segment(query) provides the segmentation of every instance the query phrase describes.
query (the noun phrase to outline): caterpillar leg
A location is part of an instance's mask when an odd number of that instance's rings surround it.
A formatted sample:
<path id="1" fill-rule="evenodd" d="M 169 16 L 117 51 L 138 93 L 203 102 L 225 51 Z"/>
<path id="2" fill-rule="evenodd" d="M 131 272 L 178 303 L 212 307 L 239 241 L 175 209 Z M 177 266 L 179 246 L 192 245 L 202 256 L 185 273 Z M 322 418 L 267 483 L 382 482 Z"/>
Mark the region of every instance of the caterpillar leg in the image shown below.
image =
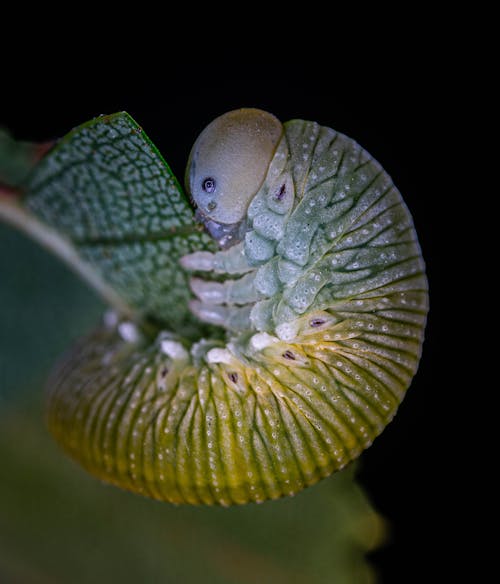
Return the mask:
<path id="1" fill-rule="evenodd" d="M 250 314 L 252 309 L 252 305 L 247 305 L 242 307 L 234 306 L 225 306 L 201 302 L 197 300 L 192 300 L 189 304 L 192 313 L 198 318 L 204 322 L 216 325 L 232 331 L 243 331 L 248 330 L 250 323 Z"/>
<path id="2" fill-rule="evenodd" d="M 244 304 L 253 303 L 260 299 L 260 297 L 256 290 L 254 285 L 255 277 L 255 272 L 251 272 L 238 279 L 229 279 L 222 283 L 212 281 L 208 281 L 198 278 L 192 278 L 190 281 L 190 287 L 194 294 L 203 302 L 209 304 Z"/>
<path id="3" fill-rule="evenodd" d="M 242 242 L 226 250 L 219 251 L 215 253 L 205 252 L 196 252 L 183 256 L 180 261 L 182 267 L 187 270 L 194 271 L 204 271 L 213 272 L 219 274 L 223 273 L 232 274 L 241 274 L 254 270 L 249 264 L 245 255 L 243 242 Z"/>
<path id="4" fill-rule="evenodd" d="M 250 329 L 250 314 L 253 307 L 262 297 L 256 287 L 256 270 L 248 265 L 242 252 L 242 246 L 238 246 L 212 254 L 208 252 L 198 252 L 184 256 L 181 261 L 184 268 L 193 271 L 211 271 L 216 274 L 232 275 L 244 273 L 240 278 L 229 278 L 222 282 L 206 280 L 198 277 L 190 278 L 190 288 L 197 298 L 189 303 L 190 308 L 193 314 L 202 321 L 220 326 L 230 331 L 244 331 Z"/>

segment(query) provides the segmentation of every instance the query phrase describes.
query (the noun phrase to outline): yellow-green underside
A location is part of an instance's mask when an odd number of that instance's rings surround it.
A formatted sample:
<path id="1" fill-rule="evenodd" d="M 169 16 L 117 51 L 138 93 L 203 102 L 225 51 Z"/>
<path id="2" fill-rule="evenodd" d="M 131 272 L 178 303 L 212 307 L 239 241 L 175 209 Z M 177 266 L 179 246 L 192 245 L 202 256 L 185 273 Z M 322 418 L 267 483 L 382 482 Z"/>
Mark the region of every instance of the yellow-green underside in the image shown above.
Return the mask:
<path id="1" fill-rule="evenodd" d="M 298 337 L 293 344 L 279 342 L 258 352 L 253 361 L 236 359 L 230 364 L 178 364 L 162 352 L 156 342 L 144 347 L 123 341 L 115 330 L 100 329 L 77 346 L 62 362 L 50 380 L 49 421 L 53 434 L 73 458 L 102 480 L 147 496 L 176 503 L 230 504 L 271 499 L 293 494 L 341 468 L 360 454 L 392 419 L 418 365 L 427 301 L 425 277 L 419 274 L 404 282 L 404 291 L 385 294 L 381 288 L 374 297 L 364 299 L 361 307 L 354 299 L 335 306 L 338 323 L 324 330 Z M 292 361 L 283 355 L 288 349 L 297 357 Z"/>

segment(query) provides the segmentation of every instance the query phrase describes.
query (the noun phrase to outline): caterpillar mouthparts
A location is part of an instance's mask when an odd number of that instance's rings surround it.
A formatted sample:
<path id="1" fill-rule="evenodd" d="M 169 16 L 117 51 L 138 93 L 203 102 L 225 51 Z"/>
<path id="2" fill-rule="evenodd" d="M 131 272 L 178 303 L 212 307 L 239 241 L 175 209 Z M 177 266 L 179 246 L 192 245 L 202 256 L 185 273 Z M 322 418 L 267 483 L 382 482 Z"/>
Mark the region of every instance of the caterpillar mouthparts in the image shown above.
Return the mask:
<path id="1" fill-rule="evenodd" d="M 150 338 L 135 325 L 116 316 L 77 344 L 58 364 L 48 384 L 48 416 L 51 432 L 69 455 L 102 480 L 137 493 L 172 503 L 232 505 L 292 495 L 338 470 L 360 455 L 392 419 L 417 369 L 421 352 L 428 305 L 426 271 L 411 216 L 400 194 L 383 168 L 352 139 L 314 122 L 295 120 L 282 124 L 270 113 L 244 108 L 219 117 L 203 131 L 193 147 L 186 172 L 187 188 L 202 220 L 220 248 L 215 252 L 188 248 L 177 267 L 182 274 L 193 272 L 190 308 L 197 320 L 224 328 L 226 339 L 202 337 L 187 341 L 180 326 Z"/>

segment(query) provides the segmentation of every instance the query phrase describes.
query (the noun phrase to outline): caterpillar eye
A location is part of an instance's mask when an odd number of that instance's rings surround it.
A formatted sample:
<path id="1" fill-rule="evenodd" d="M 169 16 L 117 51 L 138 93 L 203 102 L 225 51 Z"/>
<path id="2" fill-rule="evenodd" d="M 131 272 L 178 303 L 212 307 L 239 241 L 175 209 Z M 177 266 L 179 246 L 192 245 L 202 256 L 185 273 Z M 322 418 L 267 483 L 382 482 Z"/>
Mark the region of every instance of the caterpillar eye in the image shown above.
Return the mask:
<path id="1" fill-rule="evenodd" d="M 205 178 L 202 184 L 202 189 L 207 193 L 213 193 L 216 189 L 216 182 L 214 178 L 208 177 L 206 178 Z"/>

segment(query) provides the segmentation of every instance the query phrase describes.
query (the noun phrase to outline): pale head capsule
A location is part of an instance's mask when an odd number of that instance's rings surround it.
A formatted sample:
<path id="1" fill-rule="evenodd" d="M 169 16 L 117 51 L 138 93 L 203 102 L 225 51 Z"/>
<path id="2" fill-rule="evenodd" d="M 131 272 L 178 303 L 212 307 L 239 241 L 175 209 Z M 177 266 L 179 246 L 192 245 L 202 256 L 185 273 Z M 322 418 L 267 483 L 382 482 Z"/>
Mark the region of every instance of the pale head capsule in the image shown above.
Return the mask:
<path id="1" fill-rule="evenodd" d="M 255 108 L 243 108 L 229 112 L 213 120 L 202 132 L 192 148 L 186 171 L 186 187 L 198 208 L 197 217 L 204 223 L 211 234 L 223 247 L 229 246 L 237 233 L 245 216 L 249 204 L 261 186 L 266 176 L 268 168 L 283 133 L 283 127 L 280 121 L 270 113 Z"/>

